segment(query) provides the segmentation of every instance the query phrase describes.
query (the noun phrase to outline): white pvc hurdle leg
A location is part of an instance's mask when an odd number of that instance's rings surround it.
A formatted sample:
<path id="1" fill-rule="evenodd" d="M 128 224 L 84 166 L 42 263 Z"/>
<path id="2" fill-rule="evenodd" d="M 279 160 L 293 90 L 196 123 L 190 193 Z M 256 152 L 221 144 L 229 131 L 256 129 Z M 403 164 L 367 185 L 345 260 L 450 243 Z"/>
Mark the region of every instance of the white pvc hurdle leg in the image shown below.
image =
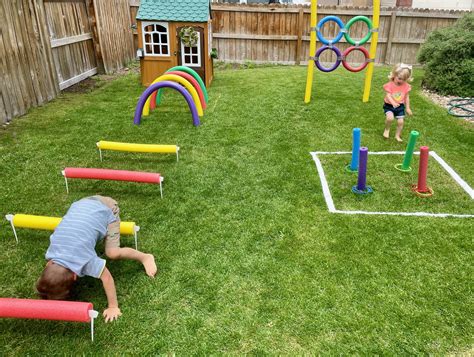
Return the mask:
<path id="1" fill-rule="evenodd" d="M 138 250 L 138 240 L 137 233 L 140 229 L 140 227 L 138 226 L 134 226 L 134 235 L 135 245 L 135 249 Z"/>
<path id="2" fill-rule="evenodd" d="M 176 150 L 177 162 L 179 162 L 179 148 L 178 146 Z"/>
<path id="3" fill-rule="evenodd" d="M 65 174 L 65 172 L 63 169 L 62 173 L 65 179 L 66 188 L 67 194 L 69 194 L 68 183 L 67 178 Z"/>
<path id="4" fill-rule="evenodd" d="M 10 222 L 16 241 L 17 245 L 19 243 L 15 227 L 13 223 L 13 221 L 14 215 L 10 214 L 8 214 L 4 217 Z"/>
<path id="5" fill-rule="evenodd" d="M 100 161 L 102 162 L 103 161 L 102 152 L 100 148 L 99 149 Z"/>
<path id="6" fill-rule="evenodd" d="M 89 310 L 89 316 L 91 319 L 91 337 L 92 343 L 94 340 L 94 319 L 97 318 L 98 314 L 98 312 L 94 310 Z"/>
<path id="7" fill-rule="evenodd" d="M 160 177 L 160 190 L 161 198 L 163 198 L 162 181 L 163 183 L 164 178 L 162 177 Z"/>

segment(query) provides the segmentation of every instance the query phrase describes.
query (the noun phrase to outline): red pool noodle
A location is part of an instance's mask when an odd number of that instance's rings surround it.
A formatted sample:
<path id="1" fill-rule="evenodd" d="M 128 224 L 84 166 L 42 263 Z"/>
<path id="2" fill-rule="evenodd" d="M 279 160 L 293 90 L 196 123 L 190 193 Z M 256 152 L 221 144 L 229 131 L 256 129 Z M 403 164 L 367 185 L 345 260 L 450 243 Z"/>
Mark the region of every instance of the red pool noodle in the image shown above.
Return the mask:
<path id="1" fill-rule="evenodd" d="M 61 301 L 51 300 L 38 300 L 26 299 L 4 298 L 0 298 L 0 317 L 7 318 L 39 319 L 48 320 L 74 321 L 79 322 L 90 322 L 89 310 L 93 310 L 93 304 L 86 302 Z"/>
<path id="2" fill-rule="evenodd" d="M 201 105 L 203 109 L 203 110 L 207 108 L 207 104 L 205 100 L 203 92 L 200 85 L 199 84 L 195 78 L 191 75 L 185 72 L 181 71 L 171 71 L 169 72 L 164 73 L 167 74 L 174 74 L 182 77 L 190 82 L 196 90 L 200 99 Z M 156 101 L 156 93 L 158 92 L 155 92 L 155 98 L 150 99 Z"/>
<path id="3" fill-rule="evenodd" d="M 429 192 L 429 189 L 428 189 L 426 184 L 427 178 L 428 162 L 429 156 L 429 147 L 425 146 L 421 146 L 420 149 L 420 159 L 418 176 L 418 180 L 417 191 L 422 193 Z"/>
<path id="4" fill-rule="evenodd" d="M 129 181 L 135 182 L 152 183 L 160 184 L 161 178 L 159 173 L 143 172 L 134 171 L 118 170 L 105 169 L 89 168 L 76 168 L 68 167 L 64 169 L 64 174 L 66 178 L 74 178 L 91 179 L 106 180 Z"/>
<path id="5" fill-rule="evenodd" d="M 152 110 L 156 108 L 156 101 L 157 91 L 155 91 L 150 97 L 150 110 Z"/>

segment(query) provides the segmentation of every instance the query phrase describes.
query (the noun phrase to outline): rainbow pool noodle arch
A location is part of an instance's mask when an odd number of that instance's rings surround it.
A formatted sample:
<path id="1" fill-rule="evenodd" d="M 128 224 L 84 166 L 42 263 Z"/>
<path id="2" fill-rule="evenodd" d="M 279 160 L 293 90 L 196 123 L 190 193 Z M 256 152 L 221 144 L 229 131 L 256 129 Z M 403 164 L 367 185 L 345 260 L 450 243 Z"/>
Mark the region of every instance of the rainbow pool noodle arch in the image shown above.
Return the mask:
<path id="1" fill-rule="evenodd" d="M 177 83 L 170 81 L 161 81 L 163 82 L 158 82 L 151 85 L 144 91 L 140 97 L 135 111 L 134 120 L 134 125 L 140 125 L 141 121 L 142 112 L 146 102 L 153 92 L 161 88 L 171 88 L 177 90 L 186 100 L 191 112 L 194 126 L 199 126 L 200 122 L 198 112 L 196 106 L 190 93 L 183 87 Z"/>
<path id="2" fill-rule="evenodd" d="M 168 73 L 176 71 L 186 73 L 194 77 L 194 78 L 198 83 L 201 89 L 204 96 L 205 103 L 208 103 L 209 98 L 208 95 L 206 87 L 204 83 L 198 73 L 194 70 L 188 67 L 184 66 L 176 66 L 167 70 L 165 73 Z M 161 101 L 163 90 L 164 89 L 161 89 L 157 91 L 157 95 L 152 98 L 156 100 L 156 105 L 159 105 Z"/>
<path id="3" fill-rule="evenodd" d="M 164 81 L 169 81 L 178 83 L 185 87 L 188 92 L 190 93 L 195 105 L 199 116 L 204 116 L 203 109 L 199 96 L 196 90 L 192 84 L 184 78 L 180 76 L 173 74 L 167 74 L 165 73 L 154 80 L 152 83 L 153 84 Z M 149 114 L 151 98 L 147 98 L 142 113 L 143 116 L 147 116 Z"/>

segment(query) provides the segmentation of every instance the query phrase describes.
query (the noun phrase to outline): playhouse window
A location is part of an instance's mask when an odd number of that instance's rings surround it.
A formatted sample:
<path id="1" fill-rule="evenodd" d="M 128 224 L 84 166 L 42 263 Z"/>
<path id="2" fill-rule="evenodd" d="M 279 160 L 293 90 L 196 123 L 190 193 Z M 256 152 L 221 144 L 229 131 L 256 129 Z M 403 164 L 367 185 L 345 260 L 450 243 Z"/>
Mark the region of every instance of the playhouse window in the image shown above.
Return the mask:
<path id="1" fill-rule="evenodd" d="M 143 46 L 145 51 L 145 55 L 154 56 L 169 56 L 169 34 L 168 23 L 162 22 L 142 22 L 143 36 Z"/>
<path id="2" fill-rule="evenodd" d="M 201 45 L 200 47 L 201 39 L 201 33 L 197 31 L 198 39 L 196 46 L 188 47 L 183 44 L 183 42 L 181 42 L 182 63 L 184 66 L 193 67 L 201 67 Z"/>

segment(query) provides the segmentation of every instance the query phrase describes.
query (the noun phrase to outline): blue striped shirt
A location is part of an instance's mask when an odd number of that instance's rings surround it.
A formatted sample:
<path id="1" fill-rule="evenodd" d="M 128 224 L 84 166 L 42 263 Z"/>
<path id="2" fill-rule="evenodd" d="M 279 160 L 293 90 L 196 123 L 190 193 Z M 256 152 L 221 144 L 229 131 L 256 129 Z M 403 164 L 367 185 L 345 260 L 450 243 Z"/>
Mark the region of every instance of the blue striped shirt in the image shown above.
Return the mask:
<path id="1" fill-rule="evenodd" d="M 89 198 L 85 198 L 73 203 L 60 223 L 50 237 L 50 245 L 46 253 L 46 259 L 51 260 L 60 265 L 69 269 L 81 277 L 86 275 L 91 277 L 100 278 L 106 262 L 105 260 L 98 257 L 95 249 L 96 243 L 104 238 L 107 232 L 108 225 L 118 219 L 113 215 L 112 210 L 99 201 Z"/>

